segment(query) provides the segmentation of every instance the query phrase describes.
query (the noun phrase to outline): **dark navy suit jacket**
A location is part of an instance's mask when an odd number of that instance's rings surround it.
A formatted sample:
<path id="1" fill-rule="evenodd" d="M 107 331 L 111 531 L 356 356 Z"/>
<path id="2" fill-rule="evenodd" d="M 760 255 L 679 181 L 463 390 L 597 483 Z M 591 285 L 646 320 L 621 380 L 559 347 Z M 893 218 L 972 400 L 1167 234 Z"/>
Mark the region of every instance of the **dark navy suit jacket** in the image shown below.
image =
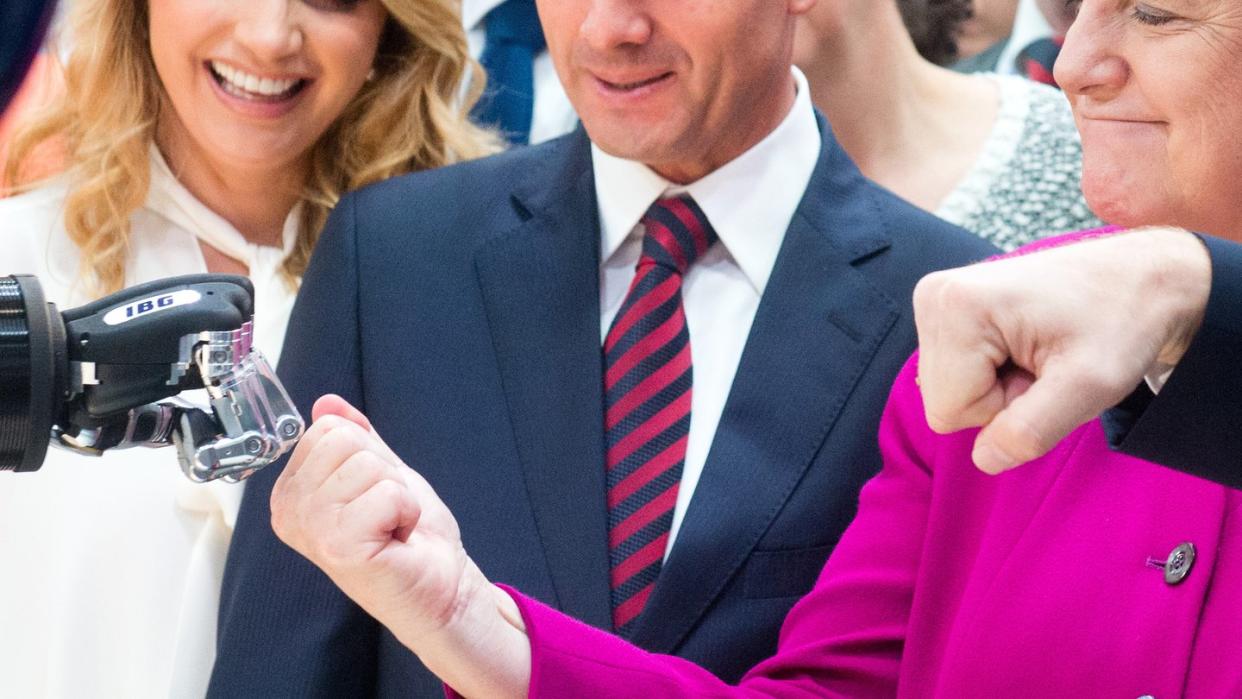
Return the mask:
<path id="1" fill-rule="evenodd" d="M 332 216 L 301 288 L 279 370 L 303 414 L 321 393 L 336 392 L 364 410 L 392 448 L 430 481 L 458 519 L 467 549 L 486 574 L 600 628 L 610 627 L 599 300 L 600 234 L 588 139 L 581 131 L 550 143 L 374 185 L 343 199 Z M 648 650 L 681 655 L 732 681 L 775 650 L 780 624 L 796 599 L 810 590 L 831 549 L 855 512 L 858 489 L 881 466 L 875 434 L 891 382 L 915 346 L 910 297 L 917 279 L 933 270 L 970 263 L 994 253 L 988 244 L 897 199 L 861 176 L 822 123 L 823 152 L 785 240 L 759 307 L 703 472 L 677 540 L 632 640 Z M 269 522 L 269 492 L 280 468 L 272 466 L 249 480 L 228 562 L 220 612 L 219 653 L 210 691 L 215 696 L 439 696 L 441 689 L 413 655 L 335 588 L 324 575 L 273 536 Z"/>
<path id="2" fill-rule="evenodd" d="M 1159 395 L 1154 398 L 1144 384 L 1120 407 L 1105 415 L 1104 423 L 1111 443 L 1127 453 L 1237 488 L 1242 488 L 1242 371 L 1238 360 L 1242 359 L 1242 245 L 1206 236 L 1202 236 L 1212 257 L 1212 288 L 1202 327 Z"/>

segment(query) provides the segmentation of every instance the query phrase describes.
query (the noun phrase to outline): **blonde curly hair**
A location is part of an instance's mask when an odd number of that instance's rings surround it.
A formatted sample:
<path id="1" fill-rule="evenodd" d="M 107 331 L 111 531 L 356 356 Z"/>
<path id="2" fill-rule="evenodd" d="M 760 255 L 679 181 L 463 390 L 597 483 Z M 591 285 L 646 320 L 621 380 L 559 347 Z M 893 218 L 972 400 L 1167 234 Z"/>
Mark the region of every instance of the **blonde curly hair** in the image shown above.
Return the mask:
<path id="1" fill-rule="evenodd" d="M 15 134 L 4 175 L 15 191 L 27 191 L 47 180 L 48 173 L 37 166 L 54 153 L 70 183 L 65 208 L 65 228 L 82 255 L 79 276 L 98 295 L 122 288 L 130 231 L 130 216 L 145 203 L 150 183 L 150 153 L 164 98 L 149 46 L 147 3 L 143 0 L 77 0 L 69 27 L 70 52 L 63 66 L 64 94 Z M 483 72 L 469 54 L 456 0 L 380 0 L 389 13 L 378 47 L 373 78 L 366 83 L 338 119 L 311 149 L 311 167 L 303 189 L 300 227 L 296 242 L 281 270 L 294 288 L 307 266 L 319 234 L 329 214 L 344 192 L 393 176 L 487 155 L 500 149 L 497 136 L 470 123 L 466 115 L 482 91 L 482 80 L 465 81 Z"/>

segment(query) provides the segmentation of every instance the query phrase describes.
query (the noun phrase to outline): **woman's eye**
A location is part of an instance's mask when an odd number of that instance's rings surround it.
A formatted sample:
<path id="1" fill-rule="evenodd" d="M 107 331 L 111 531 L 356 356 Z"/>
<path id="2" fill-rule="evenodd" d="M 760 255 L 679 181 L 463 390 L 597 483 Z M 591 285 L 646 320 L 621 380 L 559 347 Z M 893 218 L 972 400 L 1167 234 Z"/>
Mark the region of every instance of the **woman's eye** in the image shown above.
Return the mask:
<path id="1" fill-rule="evenodd" d="M 351 10 L 362 2 L 362 0 L 303 0 L 304 3 L 317 10 L 335 12 L 346 12 Z"/>
<path id="2" fill-rule="evenodd" d="M 1158 26 L 1166 24 L 1176 19 L 1176 16 L 1147 8 L 1140 5 L 1136 5 L 1133 10 L 1133 15 L 1135 19 L 1144 24 L 1154 26 Z"/>

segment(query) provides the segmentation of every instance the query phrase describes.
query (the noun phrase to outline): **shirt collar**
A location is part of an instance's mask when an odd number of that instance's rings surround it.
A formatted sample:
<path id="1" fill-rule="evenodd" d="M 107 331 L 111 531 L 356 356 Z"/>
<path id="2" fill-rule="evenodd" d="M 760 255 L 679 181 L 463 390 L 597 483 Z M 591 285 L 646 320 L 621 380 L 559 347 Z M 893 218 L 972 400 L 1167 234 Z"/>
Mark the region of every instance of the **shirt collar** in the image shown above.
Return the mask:
<path id="1" fill-rule="evenodd" d="M 283 229 L 281 250 L 251 243 L 231 224 L 196 198 L 174 175 L 157 147 L 152 145 L 150 151 L 150 167 L 151 179 L 146 208 L 171 222 L 231 258 L 252 265 L 258 255 L 270 256 L 279 251 L 281 259 L 291 252 L 296 241 L 300 217 L 300 201 L 286 218 Z"/>
<path id="2" fill-rule="evenodd" d="M 463 25 L 468 32 L 478 27 L 489 12 L 506 0 L 463 0 L 462 5 L 462 15 Z"/>
<path id="3" fill-rule="evenodd" d="M 601 266 L 611 258 L 635 229 L 647 209 L 659 198 L 689 193 L 704 212 L 729 254 L 759 294 L 763 293 L 781 247 L 785 233 L 804 194 L 820 155 L 822 141 L 805 77 L 795 66 L 792 70 L 797 92 L 795 102 L 786 117 L 770 134 L 743 154 L 694 183 L 680 187 L 671 183 L 641 163 L 612 156 L 592 144 L 593 166 L 601 226 Z"/>

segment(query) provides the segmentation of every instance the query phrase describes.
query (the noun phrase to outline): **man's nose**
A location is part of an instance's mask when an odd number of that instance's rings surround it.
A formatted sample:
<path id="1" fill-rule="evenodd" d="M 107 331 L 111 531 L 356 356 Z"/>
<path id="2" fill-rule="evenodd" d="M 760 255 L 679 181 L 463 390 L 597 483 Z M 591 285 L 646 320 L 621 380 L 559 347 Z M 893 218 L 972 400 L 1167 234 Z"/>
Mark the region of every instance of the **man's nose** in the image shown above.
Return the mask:
<path id="1" fill-rule="evenodd" d="M 653 31 L 652 21 L 641 9 L 640 3 L 629 0 L 589 0 L 589 8 L 579 29 L 579 38 L 585 41 L 593 50 L 604 51 L 627 45 L 641 45 L 649 41 Z"/>

